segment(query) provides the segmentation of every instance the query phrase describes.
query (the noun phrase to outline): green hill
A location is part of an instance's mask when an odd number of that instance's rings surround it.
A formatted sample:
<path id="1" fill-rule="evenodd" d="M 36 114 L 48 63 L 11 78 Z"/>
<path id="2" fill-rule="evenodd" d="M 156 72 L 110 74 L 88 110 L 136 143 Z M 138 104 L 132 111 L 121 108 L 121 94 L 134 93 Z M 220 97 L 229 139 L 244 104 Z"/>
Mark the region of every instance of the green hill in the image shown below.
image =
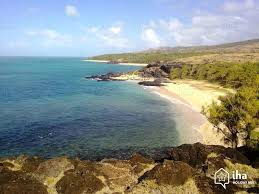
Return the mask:
<path id="1" fill-rule="evenodd" d="M 249 40 L 240 42 L 228 43 L 219 45 L 205 46 L 179 47 L 162 47 L 145 50 L 146 51 L 128 53 L 112 54 L 108 54 L 97 56 L 91 57 L 88 59 L 99 60 L 103 60 L 124 62 L 141 63 L 150 63 L 158 61 L 176 61 L 190 63 L 194 64 L 201 63 L 216 62 L 214 61 L 220 62 L 224 61 L 231 62 L 259 62 L 259 39 Z"/>

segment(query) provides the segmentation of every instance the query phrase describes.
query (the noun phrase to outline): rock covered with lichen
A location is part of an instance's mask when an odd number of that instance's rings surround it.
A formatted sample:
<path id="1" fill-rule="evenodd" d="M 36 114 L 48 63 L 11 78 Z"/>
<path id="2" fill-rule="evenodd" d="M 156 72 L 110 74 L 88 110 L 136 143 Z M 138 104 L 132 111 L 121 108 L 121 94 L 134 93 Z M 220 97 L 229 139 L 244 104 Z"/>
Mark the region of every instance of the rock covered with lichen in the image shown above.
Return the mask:
<path id="1" fill-rule="evenodd" d="M 257 182 L 259 177 L 258 169 L 251 166 L 253 161 L 241 151 L 229 148 L 225 148 L 220 146 L 208 146 L 197 143 L 195 144 L 187 144 L 169 149 L 166 158 L 162 158 L 157 161 L 139 154 L 135 154 L 130 158 L 126 160 L 110 159 L 104 159 L 100 161 L 90 161 L 77 159 L 73 159 L 66 157 L 58 157 L 50 159 L 44 159 L 37 157 L 31 157 L 23 156 L 0 159 L 0 193 L 6 194 L 13 193 L 36 193 L 43 194 L 48 193 L 55 194 L 59 193 L 64 194 L 103 193 L 134 193 L 138 194 L 147 193 L 216 193 L 255 192 L 257 189 L 256 185 L 250 185 L 246 187 L 238 185 L 229 184 L 226 190 L 220 185 L 215 185 L 213 177 L 216 170 L 223 168 L 229 171 L 237 169 L 241 172 L 248 174 L 250 180 Z"/>

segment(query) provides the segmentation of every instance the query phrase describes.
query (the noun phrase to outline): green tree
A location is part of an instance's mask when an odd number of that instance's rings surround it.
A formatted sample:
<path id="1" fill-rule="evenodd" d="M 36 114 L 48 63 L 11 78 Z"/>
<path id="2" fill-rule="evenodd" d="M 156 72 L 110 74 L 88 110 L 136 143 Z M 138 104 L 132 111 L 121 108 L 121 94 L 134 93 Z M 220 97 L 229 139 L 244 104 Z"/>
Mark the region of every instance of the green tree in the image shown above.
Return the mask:
<path id="1" fill-rule="evenodd" d="M 231 143 L 232 147 L 237 147 L 238 141 L 242 141 L 246 144 L 248 143 L 250 131 L 256 128 L 259 124 L 258 120 L 259 112 L 258 89 L 255 87 L 244 87 L 239 90 L 236 94 L 230 94 L 224 97 L 220 97 L 221 104 L 214 103 L 206 109 L 204 111 L 207 116 L 209 121 L 224 135 L 224 139 L 226 143 Z"/>
<path id="2" fill-rule="evenodd" d="M 173 68 L 171 71 L 170 75 L 170 79 L 180 79 L 181 77 L 181 69 L 179 68 Z"/>

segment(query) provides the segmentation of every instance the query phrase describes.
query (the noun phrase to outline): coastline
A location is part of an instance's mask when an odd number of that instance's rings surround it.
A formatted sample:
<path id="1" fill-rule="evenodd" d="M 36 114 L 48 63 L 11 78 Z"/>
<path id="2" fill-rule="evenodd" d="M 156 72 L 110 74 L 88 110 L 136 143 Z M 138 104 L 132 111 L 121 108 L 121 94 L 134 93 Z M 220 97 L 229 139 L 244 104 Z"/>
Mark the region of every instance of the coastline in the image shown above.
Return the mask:
<path id="1" fill-rule="evenodd" d="M 118 65 L 122 65 L 137 66 L 143 66 L 143 67 L 148 65 L 149 64 L 139 63 L 128 63 L 120 62 L 122 63 L 117 63 Z M 95 60 L 85 59 L 81 61 L 90 62 L 103 63 L 107 63 L 110 61 L 104 60 Z"/>
<path id="2" fill-rule="evenodd" d="M 213 126 L 201 112 L 203 106 L 207 106 L 214 101 L 218 102 L 218 97 L 226 95 L 230 90 L 221 87 L 216 85 L 201 81 L 187 80 L 177 80 L 170 83 L 164 83 L 165 86 L 159 87 L 154 87 L 153 92 L 175 104 L 176 104 L 178 109 L 183 112 L 188 120 L 194 124 L 194 129 L 198 132 L 201 137 L 200 141 L 204 144 L 209 145 L 221 145 L 225 147 L 230 147 L 224 143 L 222 134 L 217 132 L 217 131 Z"/>

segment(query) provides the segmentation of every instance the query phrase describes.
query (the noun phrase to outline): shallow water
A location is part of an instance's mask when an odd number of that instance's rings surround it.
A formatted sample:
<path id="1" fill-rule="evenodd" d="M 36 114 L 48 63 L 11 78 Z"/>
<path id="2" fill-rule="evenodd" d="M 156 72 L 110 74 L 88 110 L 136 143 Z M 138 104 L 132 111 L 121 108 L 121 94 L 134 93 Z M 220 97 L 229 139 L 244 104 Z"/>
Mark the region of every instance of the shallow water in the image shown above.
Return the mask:
<path id="1" fill-rule="evenodd" d="M 134 152 L 139 151 L 149 154 L 161 148 L 192 142 L 187 133 L 184 139 L 180 138 L 180 133 L 193 130 L 192 123 L 181 125 L 183 116 L 177 109 L 175 105 L 161 98 L 133 82 L 99 82 L 83 79 L 87 76 L 114 71 L 127 71 L 134 70 L 140 67 L 105 64 L 82 61 L 80 58 L 0 57 L 0 156 L 10 156 L 22 154 L 37 155 L 48 157 L 63 155 L 76 156 L 89 159 L 96 159 L 106 157 L 127 157 Z"/>

